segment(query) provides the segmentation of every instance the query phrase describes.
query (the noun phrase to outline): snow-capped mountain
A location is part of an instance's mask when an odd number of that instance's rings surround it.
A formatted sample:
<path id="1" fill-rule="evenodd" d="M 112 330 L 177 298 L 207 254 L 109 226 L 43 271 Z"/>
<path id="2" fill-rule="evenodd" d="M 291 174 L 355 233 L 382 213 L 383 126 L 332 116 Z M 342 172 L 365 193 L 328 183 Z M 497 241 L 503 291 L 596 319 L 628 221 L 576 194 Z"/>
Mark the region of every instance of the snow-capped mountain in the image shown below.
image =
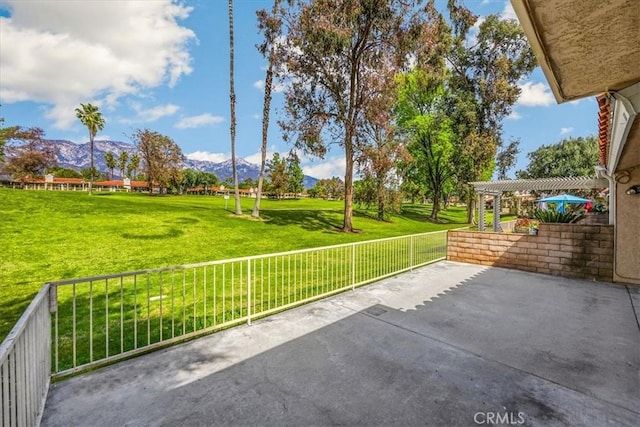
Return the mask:
<path id="1" fill-rule="evenodd" d="M 90 167 L 90 143 L 77 144 L 67 140 L 48 140 L 54 148 L 59 166 L 79 170 Z M 134 145 L 125 142 L 117 141 L 99 140 L 94 142 L 94 166 L 101 171 L 107 171 L 104 155 L 107 151 L 113 153 L 116 158 L 123 152 L 127 152 L 131 155 L 137 151 Z M 190 159 L 185 159 L 184 168 L 189 168 L 200 171 L 213 172 L 222 181 L 232 176 L 232 167 L 231 160 L 226 160 L 218 163 L 209 161 Z M 260 167 L 241 158 L 236 158 L 236 165 L 240 182 L 250 178 L 256 181 L 259 175 Z M 305 175 L 304 184 L 305 188 L 313 187 L 318 179 Z M 116 175 L 120 172 L 115 170 Z"/>

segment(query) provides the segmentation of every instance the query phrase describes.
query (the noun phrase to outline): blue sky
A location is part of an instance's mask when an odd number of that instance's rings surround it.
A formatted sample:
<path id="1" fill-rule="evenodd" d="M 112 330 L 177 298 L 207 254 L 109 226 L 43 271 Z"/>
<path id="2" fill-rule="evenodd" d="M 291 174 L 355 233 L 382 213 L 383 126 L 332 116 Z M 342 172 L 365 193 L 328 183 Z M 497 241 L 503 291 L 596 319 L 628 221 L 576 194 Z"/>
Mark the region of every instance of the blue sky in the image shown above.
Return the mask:
<path id="1" fill-rule="evenodd" d="M 79 143 L 88 141 L 86 129 L 77 121 L 73 110 L 81 103 L 91 102 L 99 106 L 107 123 L 97 138 L 126 141 L 136 128 L 148 128 L 172 137 L 190 158 L 220 161 L 230 158 L 227 0 L 153 1 L 33 0 L 0 0 L 0 116 L 5 118 L 5 125 L 37 126 L 43 128 L 50 139 L 67 139 Z M 562 137 L 594 135 L 597 130 L 597 106 L 594 98 L 557 105 L 539 67 L 528 80 L 521 82 L 522 94 L 513 114 L 504 123 L 504 138 L 520 138 L 521 149 L 516 170 L 527 166 L 526 154 L 541 145 L 558 142 Z M 256 25 L 256 9 L 270 8 L 273 0 L 236 0 L 234 17 L 236 58 L 235 85 L 237 97 L 237 154 L 250 161 L 259 163 L 263 93 L 261 84 L 264 78 L 266 63 L 254 46 L 261 40 Z M 303 157 L 303 168 L 306 174 L 320 178 L 344 174 L 344 156 L 336 146 L 323 160 Z M 467 0 L 466 4 L 481 17 L 493 13 L 515 18 L 510 4 L 504 0 Z M 269 151 L 288 152 L 276 122 L 282 103 L 282 93 L 275 93 L 269 139 Z"/>

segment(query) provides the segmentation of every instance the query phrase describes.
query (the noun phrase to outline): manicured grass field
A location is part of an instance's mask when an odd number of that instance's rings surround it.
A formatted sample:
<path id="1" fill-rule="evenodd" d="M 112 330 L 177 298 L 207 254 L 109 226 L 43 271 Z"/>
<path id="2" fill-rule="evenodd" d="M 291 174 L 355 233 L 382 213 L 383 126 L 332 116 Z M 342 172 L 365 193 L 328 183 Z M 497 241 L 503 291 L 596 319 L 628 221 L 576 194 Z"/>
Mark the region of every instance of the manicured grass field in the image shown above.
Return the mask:
<path id="1" fill-rule="evenodd" d="M 263 220 L 259 221 L 244 217 L 237 217 L 231 213 L 233 200 L 229 200 L 229 210 L 224 209 L 225 202 L 222 197 L 200 196 L 174 196 L 152 197 L 140 194 L 106 193 L 89 196 L 85 193 L 0 189 L 0 340 L 4 338 L 36 293 L 46 281 L 108 274 L 143 269 L 200 262 L 344 243 L 439 230 L 464 226 L 465 208 L 452 208 L 442 213 L 443 224 L 434 224 L 426 220 L 430 207 L 419 205 L 407 206 L 389 222 L 379 222 L 369 218 L 367 212 L 357 211 L 354 224 L 361 232 L 353 234 L 341 233 L 334 228 L 341 226 L 343 204 L 339 201 L 307 200 L 263 200 L 262 205 Z M 243 208 L 248 215 L 253 205 L 253 199 L 243 199 Z"/>

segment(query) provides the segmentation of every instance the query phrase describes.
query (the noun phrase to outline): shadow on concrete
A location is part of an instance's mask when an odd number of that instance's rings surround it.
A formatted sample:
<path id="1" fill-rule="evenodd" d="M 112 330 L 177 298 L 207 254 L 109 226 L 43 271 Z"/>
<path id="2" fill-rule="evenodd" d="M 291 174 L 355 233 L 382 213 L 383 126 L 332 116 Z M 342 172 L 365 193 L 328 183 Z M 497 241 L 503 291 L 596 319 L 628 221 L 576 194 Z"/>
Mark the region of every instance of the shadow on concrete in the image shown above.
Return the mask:
<path id="1" fill-rule="evenodd" d="M 468 426 L 500 416 L 523 425 L 634 425 L 640 415 L 640 385 L 638 380 L 640 335 L 629 295 L 624 287 L 502 269 L 443 262 L 255 322 L 253 326 L 239 327 L 55 384 L 50 393 L 42 425 L 461 425 Z"/>

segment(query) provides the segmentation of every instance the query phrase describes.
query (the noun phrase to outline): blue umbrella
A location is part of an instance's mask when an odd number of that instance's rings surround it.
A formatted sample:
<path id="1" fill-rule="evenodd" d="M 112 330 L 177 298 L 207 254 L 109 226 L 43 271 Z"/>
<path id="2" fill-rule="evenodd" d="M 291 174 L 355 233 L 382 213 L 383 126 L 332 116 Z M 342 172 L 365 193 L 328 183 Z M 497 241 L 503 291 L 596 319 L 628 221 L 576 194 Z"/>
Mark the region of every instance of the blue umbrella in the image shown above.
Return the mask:
<path id="1" fill-rule="evenodd" d="M 544 198 L 538 200 L 538 202 L 547 202 L 554 203 L 558 204 L 558 212 L 565 212 L 564 204 L 582 204 L 590 202 L 590 200 L 569 194 L 561 194 L 563 195 L 552 196 Z"/>

